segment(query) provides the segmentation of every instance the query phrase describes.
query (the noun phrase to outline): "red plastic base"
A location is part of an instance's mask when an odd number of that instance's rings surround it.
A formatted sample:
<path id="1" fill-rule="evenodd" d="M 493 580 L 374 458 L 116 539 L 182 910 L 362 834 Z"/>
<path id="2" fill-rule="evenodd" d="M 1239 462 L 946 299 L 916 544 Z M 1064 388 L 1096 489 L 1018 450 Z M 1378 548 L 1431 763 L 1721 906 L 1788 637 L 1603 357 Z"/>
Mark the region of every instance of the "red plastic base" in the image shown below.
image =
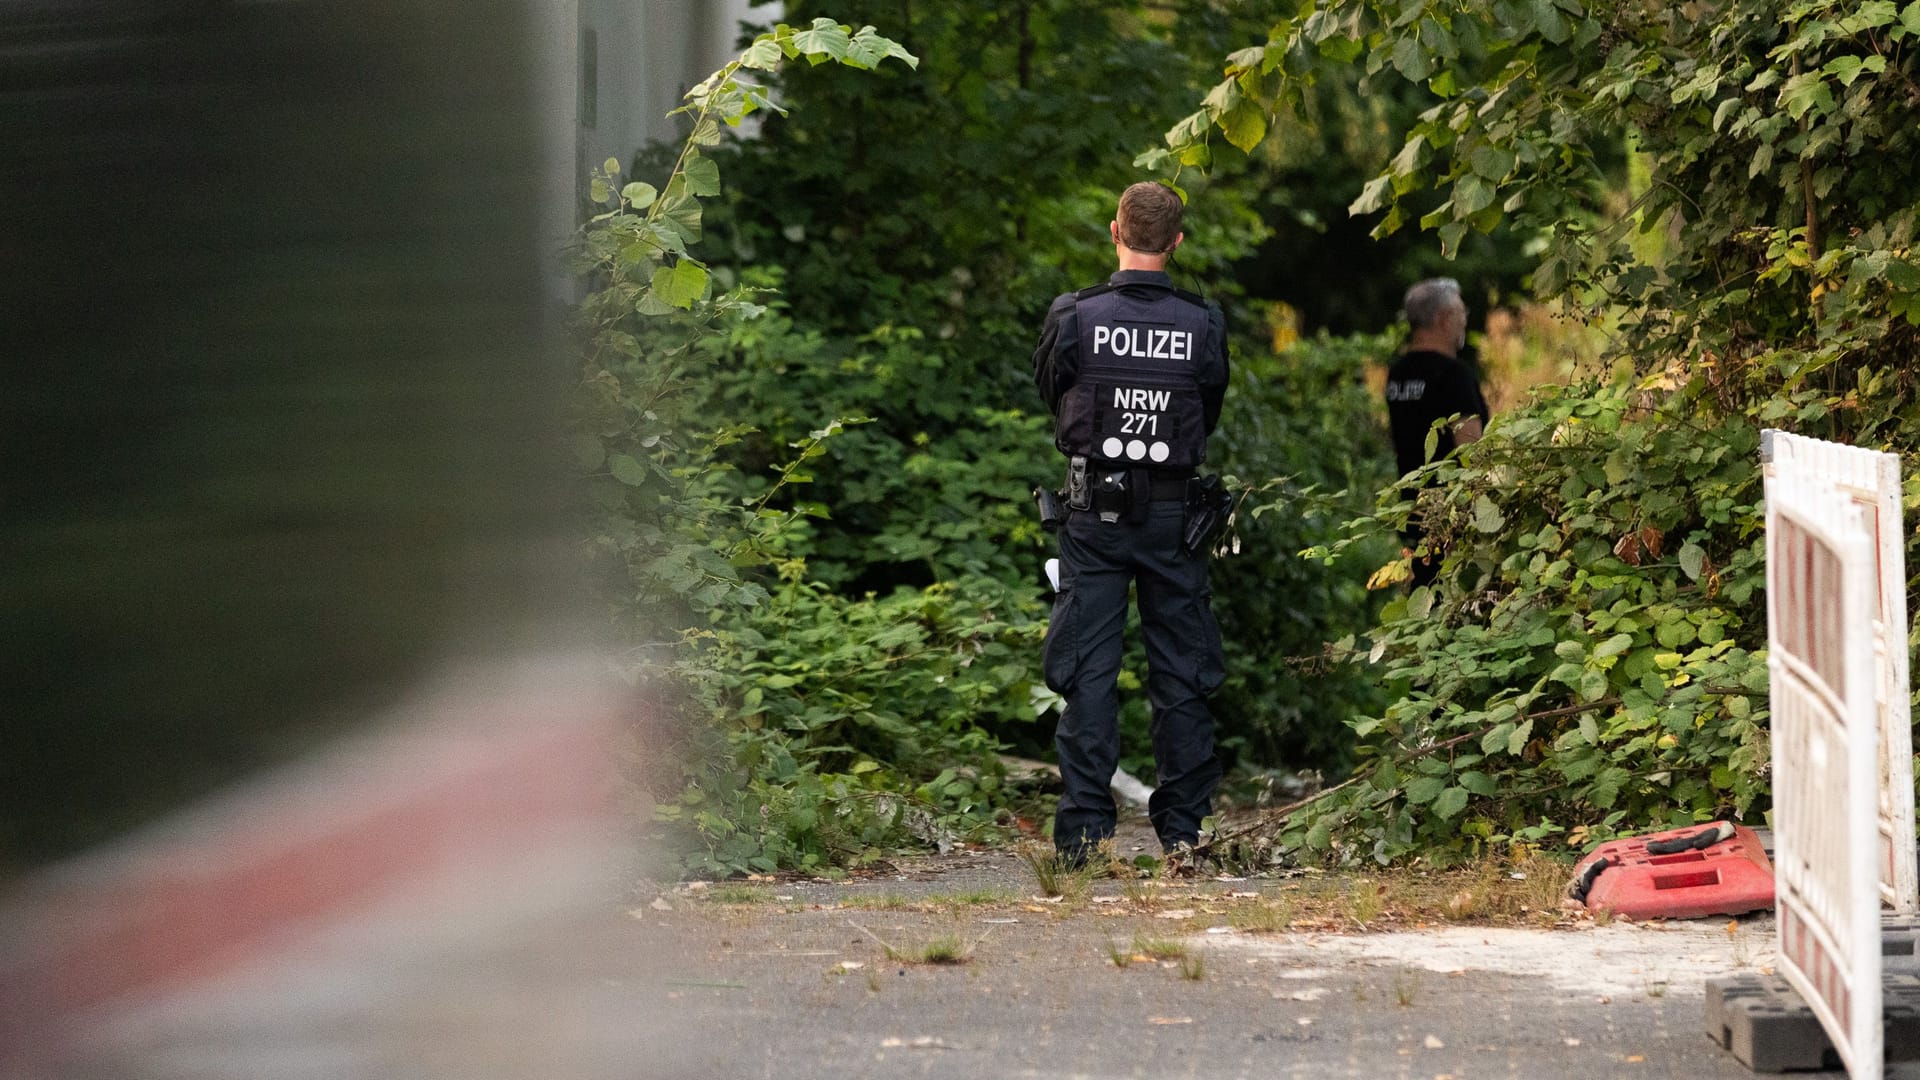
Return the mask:
<path id="1" fill-rule="evenodd" d="M 1755 831 L 1738 825 L 1732 837 L 1703 849 L 1653 856 L 1646 851 L 1649 841 L 1694 835 L 1714 824 L 1709 823 L 1606 842 L 1582 859 L 1575 874 L 1603 855 L 1611 862 L 1594 881 L 1585 902 L 1590 911 L 1606 910 L 1635 919 L 1680 918 L 1738 914 L 1772 908 L 1775 901 L 1773 868 Z"/>

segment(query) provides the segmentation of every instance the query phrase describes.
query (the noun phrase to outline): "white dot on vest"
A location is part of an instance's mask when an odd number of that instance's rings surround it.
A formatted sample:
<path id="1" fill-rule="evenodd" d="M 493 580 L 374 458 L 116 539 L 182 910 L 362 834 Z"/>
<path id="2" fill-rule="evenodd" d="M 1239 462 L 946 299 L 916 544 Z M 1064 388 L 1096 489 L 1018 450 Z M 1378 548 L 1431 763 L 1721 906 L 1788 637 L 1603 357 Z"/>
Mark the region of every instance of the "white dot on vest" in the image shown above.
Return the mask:
<path id="1" fill-rule="evenodd" d="M 1124 451 L 1124 443 L 1116 437 L 1108 437 L 1102 445 L 1103 456 L 1112 459 L 1120 457 Z"/>
<path id="2" fill-rule="evenodd" d="M 1137 461 L 1143 459 L 1147 453 L 1147 447 L 1142 440 L 1135 439 L 1130 441 L 1126 446 L 1126 454 L 1129 459 Z"/>
<path id="3" fill-rule="evenodd" d="M 1170 454 L 1170 447 L 1164 441 L 1155 441 L 1149 448 L 1149 455 L 1152 461 L 1157 463 L 1166 461 Z"/>

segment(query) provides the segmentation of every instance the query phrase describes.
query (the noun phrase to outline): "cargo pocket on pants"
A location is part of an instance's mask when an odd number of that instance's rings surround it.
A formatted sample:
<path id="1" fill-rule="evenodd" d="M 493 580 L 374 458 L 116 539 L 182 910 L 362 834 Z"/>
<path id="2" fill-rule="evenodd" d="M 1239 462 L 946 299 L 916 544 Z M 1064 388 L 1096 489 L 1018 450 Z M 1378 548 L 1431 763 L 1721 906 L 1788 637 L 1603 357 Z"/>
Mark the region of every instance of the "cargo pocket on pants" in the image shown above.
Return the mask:
<path id="1" fill-rule="evenodd" d="M 1208 590 L 1200 595 L 1199 614 L 1202 631 L 1200 635 L 1199 650 L 1195 666 L 1197 688 L 1204 695 L 1211 695 L 1219 689 L 1225 680 L 1224 656 L 1220 628 L 1211 608 L 1212 592 Z"/>
<path id="2" fill-rule="evenodd" d="M 1076 679 L 1079 665 L 1080 635 L 1078 624 L 1078 608 L 1074 590 L 1069 587 L 1059 591 L 1049 622 L 1043 645 L 1043 679 L 1049 689 L 1063 695 L 1070 692 Z"/>

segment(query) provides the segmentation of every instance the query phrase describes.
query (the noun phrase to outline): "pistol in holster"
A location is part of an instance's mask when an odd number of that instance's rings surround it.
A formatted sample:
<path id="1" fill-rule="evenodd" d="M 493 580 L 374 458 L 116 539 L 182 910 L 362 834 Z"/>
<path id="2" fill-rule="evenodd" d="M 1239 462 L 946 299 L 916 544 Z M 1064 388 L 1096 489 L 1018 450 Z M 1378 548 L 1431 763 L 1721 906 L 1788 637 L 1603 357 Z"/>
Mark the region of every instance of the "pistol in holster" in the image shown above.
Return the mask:
<path id="1" fill-rule="evenodd" d="M 1041 486 L 1034 488 L 1032 493 L 1036 501 L 1042 527 L 1048 532 L 1057 531 L 1066 519 L 1067 509 L 1060 493 Z"/>
<path id="2" fill-rule="evenodd" d="M 1218 476 L 1196 477 L 1188 482 L 1185 503 L 1184 527 L 1182 546 L 1188 555 L 1198 555 L 1208 550 L 1228 520 L 1235 503 L 1235 496 L 1225 486 Z"/>

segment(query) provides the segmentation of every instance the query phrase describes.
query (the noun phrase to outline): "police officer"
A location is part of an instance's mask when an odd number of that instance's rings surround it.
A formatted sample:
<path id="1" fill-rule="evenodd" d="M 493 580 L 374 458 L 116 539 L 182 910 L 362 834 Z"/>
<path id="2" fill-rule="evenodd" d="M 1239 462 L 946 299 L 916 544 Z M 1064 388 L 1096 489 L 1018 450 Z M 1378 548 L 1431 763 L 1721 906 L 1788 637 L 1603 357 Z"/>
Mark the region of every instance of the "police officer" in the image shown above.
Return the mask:
<path id="1" fill-rule="evenodd" d="M 1182 538 L 1188 492 L 1220 413 L 1229 374 L 1223 317 L 1218 305 L 1174 286 L 1164 267 L 1183 239 L 1181 196 L 1166 185 L 1145 181 L 1126 188 L 1110 228 L 1119 268 L 1106 283 L 1057 297 L 1049 309 L 1034 360 L 1035 382 L 1056 420 L 1056 446 L 1069 460 L 1066 519 L 1059 531 L 1060 583 L 1044 649 L 1045 682 L 1068 702 L 1055 739 L 1065 789 L 1053 825 L 1055 849 L 1070 863 L 1081 863 L 1114 829 L 1117 815 L 1109 784 L 1118 761 L 1117 690 L 1130 586 L 1135 588 L 1147 655 L 1152 744 L 1159 784 L 1149 803 L 1149 816 L 1163 847 L 1171 854 L 1196 841 L 1221 773 L 1206 699 L 1225 677 L 1218 626 L 1211 613 L 1205 545 L 1189 551 Z"/>
<path id="2" fill-rule="evenodd" d="M 1468 312 L 1458 282 L 1450 278 L 1430 278 L 1412 285 L 1405 294 L 1404 313 L 1411 329 L 1405 350 L 1392 361 L 1384 390 L 1398 470 L 1404 475 L 1452 453 L 1456 446 L 1477 441 L 1491 416 L 1474 369 L 1464 358 Z M 1404 554 L 1411 557 L 1412 587 L 1428 586 L 1437 576 L 1442 553 L 1417 554 L 1426 541 L 1423 530 L 1416 520 L 1403 529 Z M 1426 454 L 1426 439 L 1436 422 L 1453 417 L 1460 419 L 1438 430 L 1432 458 Z M 1417 495 L 1417 487 L 1404 492 L 1409 499 Z"/>

